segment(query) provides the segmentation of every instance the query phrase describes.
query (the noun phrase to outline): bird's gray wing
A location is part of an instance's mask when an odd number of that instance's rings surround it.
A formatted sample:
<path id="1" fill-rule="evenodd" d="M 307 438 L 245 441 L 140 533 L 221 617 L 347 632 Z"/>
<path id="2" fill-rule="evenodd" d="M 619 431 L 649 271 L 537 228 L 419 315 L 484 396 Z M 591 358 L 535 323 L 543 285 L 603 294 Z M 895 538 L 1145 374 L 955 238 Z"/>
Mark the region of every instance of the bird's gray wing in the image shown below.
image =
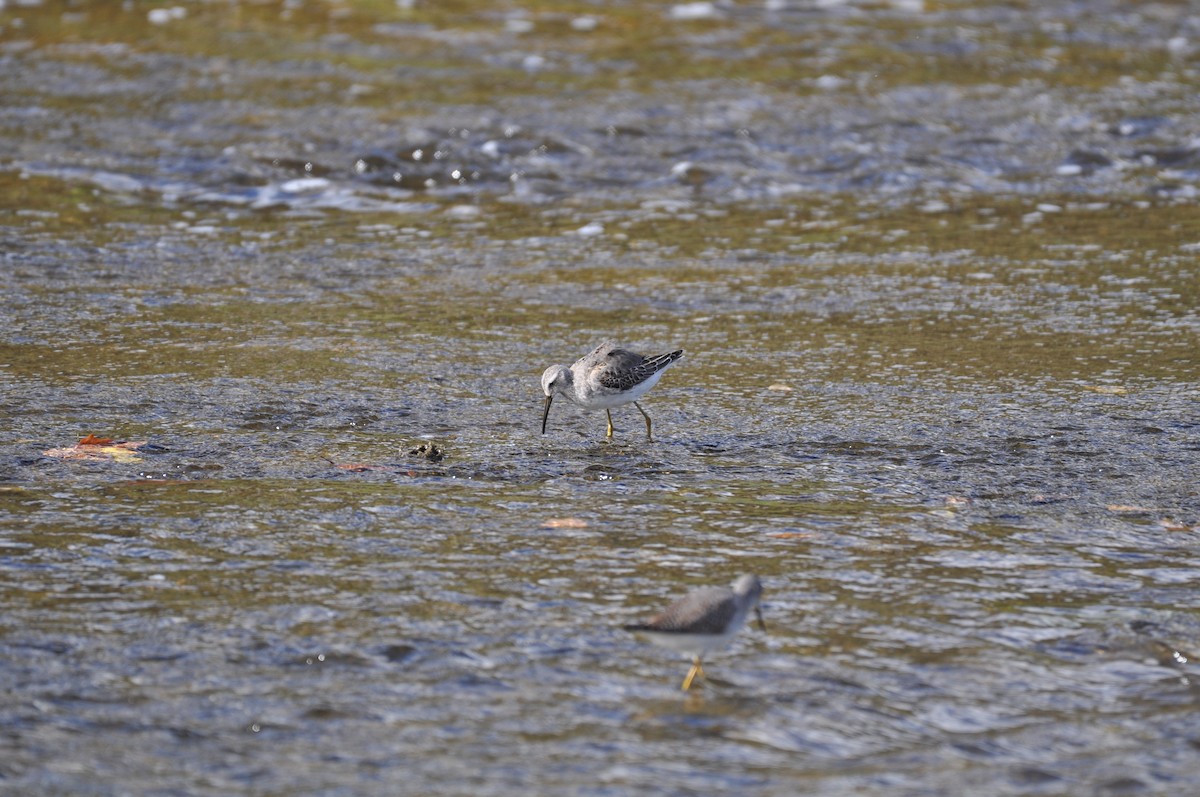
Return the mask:
<path id="1" fill-rule="evenodd" d="M 673 633 L 722 634 L 737 612 L 737 602 L 731 590 L 725 588 L 713 587 L 695 591 L 669 606 L 662 612 L 643 624 L 626 626 L 627 630 L 643 630 Z"/>
<path id="2" fill-rule="evenodd" d="M 593 367 L 599 370 L 597 380 L 603 387 L 615 390 L 627 390 L 641 383 L 682 356 L 682 350 L 651 357 L 645 357 L 624 349 L 614 348 L 606 353 L 603 363 L 598 363 Z"/>

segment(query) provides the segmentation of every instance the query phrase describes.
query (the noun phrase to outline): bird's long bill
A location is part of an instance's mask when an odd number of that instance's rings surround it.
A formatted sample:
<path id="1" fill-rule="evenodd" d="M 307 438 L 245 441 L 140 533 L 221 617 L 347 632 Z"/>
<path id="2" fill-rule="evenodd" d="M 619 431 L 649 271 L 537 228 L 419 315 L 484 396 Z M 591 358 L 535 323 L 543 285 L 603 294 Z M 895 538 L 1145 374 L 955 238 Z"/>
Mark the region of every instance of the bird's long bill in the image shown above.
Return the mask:
<path id="1" fill-rule="evenodd" d="M 767 628 L 764 621 L 761 609 L 760 607 L 756 605 L 755 610 L 757 621 L 759 626 L 763 632 L 767 632 Z"/>
<path id="2" fill-rule="evenodd" d="M 547 395 L 544 402 L 544 411 L 542 433 L 545 434 L 546 432 L 548 417 L 552 401 L 552 395 Z"/>

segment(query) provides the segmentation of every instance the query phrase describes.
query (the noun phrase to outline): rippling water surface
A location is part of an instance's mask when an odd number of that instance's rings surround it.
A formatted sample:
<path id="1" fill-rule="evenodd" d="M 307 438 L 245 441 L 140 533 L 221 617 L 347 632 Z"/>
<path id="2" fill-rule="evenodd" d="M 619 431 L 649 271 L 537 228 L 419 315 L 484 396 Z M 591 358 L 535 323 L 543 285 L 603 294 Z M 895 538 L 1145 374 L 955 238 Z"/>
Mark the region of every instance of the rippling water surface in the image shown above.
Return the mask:
<path id="1" fill-rule="evenodd" d="M 1200 297 L 1197 191 L 1200 186 L 1200 26 L 1188 3 L 604 3 L 254 2 L 155 4 L 0 2 L 0 606 L 0 792 L 19 794 L 1015 794 L 1185 794 L 1200 787 L 1199 649 Z M 705 664 L 709 679 L 686 696 L 677 689 L 688 663 L 619 630 L 697 585 L 729 583 L 746 571 L 763 578 L 767 635 L 752 627 Z M 610 337 L 649 353 L 683 347 L 686 355 L 642 403 L 655 421 L 650 443 L 636 409 L 618 409 L 611 443 L 602 417 L 558 401 L 541 436 L 539 374 Z M 135 445 L 74 447 L 88 433 Z"/>

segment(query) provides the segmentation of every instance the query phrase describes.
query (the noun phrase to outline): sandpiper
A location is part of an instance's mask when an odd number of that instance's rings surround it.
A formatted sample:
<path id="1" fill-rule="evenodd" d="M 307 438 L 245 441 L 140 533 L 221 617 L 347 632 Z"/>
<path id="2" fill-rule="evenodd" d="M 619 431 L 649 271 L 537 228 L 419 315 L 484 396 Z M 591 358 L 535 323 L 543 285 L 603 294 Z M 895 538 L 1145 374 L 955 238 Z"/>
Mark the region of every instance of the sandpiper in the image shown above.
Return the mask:
<path id="1" fill-rule="evenodd" d="M 703 676 L 702 656 L 712 650 L 725 646 L 743 626 L 751 609 L 756 613 L 758 624 L 765 633 L 766 629 L 759 604 L 763 588 L 758 576 L 744 575 L 734 582 L 732 588 L 712 587 L 697 589 L 669 606 L 662 612 L 644 623 L 625 625 L 625 630 L 641 634 L 656 644 L 692 656 L 693 664 L 682 684 L 682 690 L 688 690 L 697 676 Z"/>
<path id="2" fill-rule="evenodd" d="M 605 409 L 608 421 L 606 438 L 612 438 L 614 431 L 610 409 L 633 402 L 646 420 L 647 439 L 651 438 L 651 420 L 636 400 L 644 395 L 658 382 L 665 370 L 682 356 L 682 349 L 666 354 L 648 357 L 620 348 L 609 340 L 577 361 L 569 368 L 562 365 L 552 365 L 542 375 L 541 383 L 545 396 L 542 434 L 545 433 L 551 404 L 555 395 L 562 395 L 587 410 Z"/>

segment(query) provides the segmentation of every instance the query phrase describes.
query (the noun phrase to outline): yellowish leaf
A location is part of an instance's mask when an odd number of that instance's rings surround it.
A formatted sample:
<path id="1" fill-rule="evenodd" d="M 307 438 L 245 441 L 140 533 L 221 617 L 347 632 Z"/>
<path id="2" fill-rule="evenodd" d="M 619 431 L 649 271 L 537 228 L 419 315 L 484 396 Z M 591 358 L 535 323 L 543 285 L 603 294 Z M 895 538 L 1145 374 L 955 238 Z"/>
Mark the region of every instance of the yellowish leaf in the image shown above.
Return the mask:
<path id="1" fill-rule="evenodd" d="M 552 518 L 545 521 L 541 525 L 542 528 L 556 528 L 579 529 L 586 528 L 588 525 L 587 521 L 580 518 L 566 517 L 568 518 Z"/>
<path id="2" fill-rule="evenodd" d="M 135 451 L 145 445 L 147 441 L 128 441 L 113 443 L 111 438 L 96 438 L 90 434 L 73 447 L 49 449 L 42 453 L 46 456 L 67 460 L 92 461 L 113 461 L 121 463 L 134 463 L 142 461 Z"/>

